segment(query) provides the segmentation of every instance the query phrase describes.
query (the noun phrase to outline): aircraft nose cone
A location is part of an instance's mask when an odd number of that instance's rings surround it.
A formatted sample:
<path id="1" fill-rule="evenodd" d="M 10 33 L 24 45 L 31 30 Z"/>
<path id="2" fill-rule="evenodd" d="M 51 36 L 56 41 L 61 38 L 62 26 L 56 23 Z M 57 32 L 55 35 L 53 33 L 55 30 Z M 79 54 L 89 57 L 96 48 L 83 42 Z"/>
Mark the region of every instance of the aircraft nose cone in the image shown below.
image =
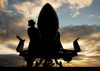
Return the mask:
<path id="1" fill-rule="evenodd" d="M 46 13 L 53 13 L 50 11 L 54 11 L 53 7 L 48 3 L 47 3 L 43 6 L 42 10 Z"/>
<path id="2" fill-rule="evenodd" d="M 53 39 L 56 35 L 57 29 L 58 31 L 59 24 L 58 17 L 55 10 L 54 9 L 49 3 L 46 3 L 41 10 L 38 18 L 38 26 L 41 36 L 41 37 L 45 39 L 46 37 L 53 37 Z M 49 39 L 50 38 L 48 38 L 48 39 Z"/>
<path id="3" fill-rule="evenodd" d="M 50 7 L 52 6 L 48 3 L 47 3 L 43 6 L 46 7 L 44 6 L 48 7 L 46 6 Z"/>
<path id="4" fill-rule="evenodd" d="M 57 27 L 59 26 L 59 21 L 58 21 L 58 18 L 56 13 L 53 7 L 49 3 L 46 3 L 41 10 L 38 18 L 38 26 L 42 27 L 42 26 L 46 26 L 47 27 L 48 25 L 53 27 L 54 25 Z M 40 25 L 41 25 L 41 26 Z M 47 25 L 47 26 L 46 26 Z"/>

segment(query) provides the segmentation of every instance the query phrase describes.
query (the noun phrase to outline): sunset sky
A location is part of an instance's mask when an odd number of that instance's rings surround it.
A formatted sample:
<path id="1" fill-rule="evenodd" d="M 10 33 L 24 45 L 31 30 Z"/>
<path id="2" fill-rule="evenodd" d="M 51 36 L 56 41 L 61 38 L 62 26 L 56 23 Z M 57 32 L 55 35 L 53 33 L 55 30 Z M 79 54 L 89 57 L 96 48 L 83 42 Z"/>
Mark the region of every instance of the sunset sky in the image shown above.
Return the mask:
<path id="1" fill-rule="evenodd" d="M 17 46 L 19 41 L 16 37 L 16 35 L 21 35 L 19 36 L 26 40 L 25 43 L 24 48 L 26 48 L 28 47 L 29 39 L 27 33 L 28 24 L 28 20 L 32 19 L 37 23 L 38 16 L 41 9 L 46 3 L 50 3 L 52 5 L 56 12 L 58 16 L 59 20 L 59 27 L 60 25 L 59 31 L 61 35 L 61 42 L 64 48 L 67 49 L 73 49 L 73 42 L 76 38 L 80 37 L 79 41 L 78 41 L 82 50 L 82 51 L 78 53 L 80 55 L 75 57 L 74 57 L 72 61 L 69 63 L 62 61 L 64 67 L 86 67 L 93 67 L 100 66 L 100 0 L 0 0 L 0 66 L 11 66 L 10 64 L 10 63 L 14 64 L 12 66 L 19 66 L 23 65 L 23 58 L 19 57 L 18 54 L 15 49 L 16 49 Z M 13 55 L 16 54 L 15 56 Z M 22 64 L 21 62 L 22 60 Z"/>

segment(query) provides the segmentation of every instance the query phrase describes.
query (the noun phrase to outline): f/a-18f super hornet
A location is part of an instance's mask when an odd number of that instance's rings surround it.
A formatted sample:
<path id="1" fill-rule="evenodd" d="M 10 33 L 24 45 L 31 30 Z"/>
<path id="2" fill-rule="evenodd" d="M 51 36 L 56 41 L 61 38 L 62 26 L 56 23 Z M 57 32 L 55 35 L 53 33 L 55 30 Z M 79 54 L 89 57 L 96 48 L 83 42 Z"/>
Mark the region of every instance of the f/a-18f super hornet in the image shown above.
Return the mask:
<path id="1" fill-rule="evenodd" d="M 39 46 L 38 53 L 34 56 L 33 57 L 37 58 L 41 58 L 40 62 L 38 62 L 40 63 L 36 62 L 36 66 L 37 66 L 43 63 L 43 66 L 46 66 L 51 64 L 52 66 L 53 64 L 52 58 L 53 59 L 54 59 L 57 65 L 58 64 L 60 66 L 62 66 L 62 62 L 58 62 L 58 59 L 61 58 L 65 61 L 69 62 L 73 59 L 71 58 L 78 55 L 77 53 L 81 51 L 80 47 L 77 41 L 79 38 L 78 38 L 73 42 L 74 50 L 70 50 L 64 49 L 60 41 L 60 34 L 58 30 L 59 28 L 59 23 L 57 15 L 55 11 L 52 6 L 48 3 L 46 4 L 45 4 L 41 10 L 40 14 L 39 14 L 37 26 L 39 31 L 40 40 L 38 44 Z M 20 56 L 23 56 L 27 62 L 28 54 L 28 50 L 23 50 L 24 42 L 26 40 L 21 39 L 18 35 L 17 37 L 20 41 L 16 50 L 20 53 Z M 45 59 L 44 64 L 43 61 L 42 63 L 43 59 Z"/>

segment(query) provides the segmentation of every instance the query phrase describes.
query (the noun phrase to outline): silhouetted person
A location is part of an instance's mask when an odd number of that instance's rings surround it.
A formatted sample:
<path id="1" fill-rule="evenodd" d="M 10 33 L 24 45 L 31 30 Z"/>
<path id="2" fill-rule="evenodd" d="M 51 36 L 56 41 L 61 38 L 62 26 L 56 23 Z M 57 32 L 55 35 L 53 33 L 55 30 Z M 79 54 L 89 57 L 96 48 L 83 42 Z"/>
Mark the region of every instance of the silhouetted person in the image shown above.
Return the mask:
<path id="1" fill-rule="evenodd" d="M 31 26 L 29 27 L 27 33 L 28 31 L 28 35 L 30 39 L 28 50 L 28 54 L 27 67 L 32 67 L 33 63 L 33 62 L 38 54 L 38 52 L 39 48 L 38 50 L 39 45 L 38 47 L 39 43 L 39 33 L 37 28 L 35 28 L 35 22 L 33 20 L 29 20 L 28 22 L 28 26 Z"/>

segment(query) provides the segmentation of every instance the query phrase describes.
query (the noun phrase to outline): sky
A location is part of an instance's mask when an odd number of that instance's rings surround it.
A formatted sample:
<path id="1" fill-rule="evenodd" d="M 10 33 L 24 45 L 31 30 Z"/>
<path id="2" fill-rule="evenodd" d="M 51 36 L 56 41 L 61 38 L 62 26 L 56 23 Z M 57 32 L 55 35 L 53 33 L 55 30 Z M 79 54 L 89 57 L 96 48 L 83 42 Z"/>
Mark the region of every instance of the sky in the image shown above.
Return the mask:
<path id="1" fill-rule="evenodd" d="M 46 3 L 50 3 L 55 10 L 58 16 L 59 22 L 59 27 L 60 25 L 59 31 L 61 35 L 61 42 L 65 50 L 66 49 L 73 49 L 73 42 L 76 38 L 80 37 L 79 41 L 78 41 L 82 50 L 82 51 L 78 53 L 80 55 L 75 57 L 74 57 L 72 61 L 69 63 L 66 62 L 62 60 L 63 64 L 63 66 L 68 67 L 79 67 L 77 66 L 86 67 L 95 67 L 100 66 L 100 28 L 100 23 L 99 25 L 100 19 L 100 0 L 0 0 L 0 58 L 5 60 L 0 62 L 1 64 L 0 66 L 11 66 L 10 64 L 11 60 L 10 62 L 9 56 L 11 55 L 12 59 L 16 58 L 15 59 L 15 63 L 17 58 L 18 59 L 19 59 L 18 61 L 22 60 L 22 58 L 18 57 L 19 52 L 18 54 L 15 50 L 17 46 L 19 41 L 16 37 L 16 35 L 20 35 L 24 40 L 25 38 L 25 43 L 24 48 L 26 48 L 28 47 L 29 39 L 27 33 L 28 24 L 28 20 L 33 19 L 37 24 L 39 13 L 41 9 Z M 13 60 L 14 66 L 18 66 L 18 64 L 16 65 Z M 16 57 L 13 55 L 11 54 L 15 54 L 17 55 Z M 8 62 L 8 64 L 6 64 L 7 62 Z M 21 66 L 20 64 L 19 66 Z"/>

